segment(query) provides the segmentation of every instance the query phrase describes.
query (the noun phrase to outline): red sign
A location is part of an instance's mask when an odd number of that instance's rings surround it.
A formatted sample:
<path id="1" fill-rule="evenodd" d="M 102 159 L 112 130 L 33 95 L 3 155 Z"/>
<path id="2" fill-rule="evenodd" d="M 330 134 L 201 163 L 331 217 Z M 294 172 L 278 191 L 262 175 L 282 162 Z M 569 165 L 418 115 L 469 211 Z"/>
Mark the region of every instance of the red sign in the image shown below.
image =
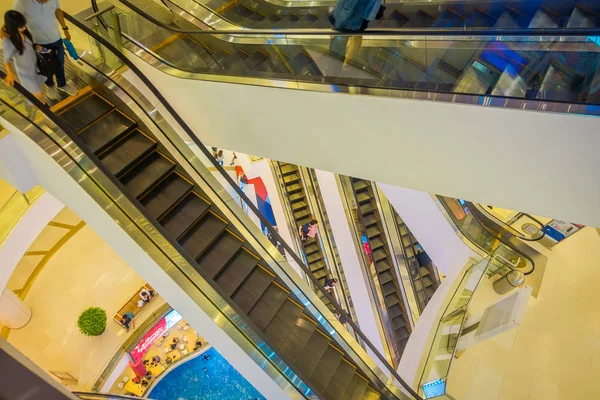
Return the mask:
<path id="1" fill-rule="evenodd" d="M 144 355 L 148 350 L 162 335 L 166 333 L 169 328 L 167 325 L 167 322 L 165 318 L 163 318 L 149 331 L 143 337 L 130 353 L 136 364 L 142 359 Z"/>

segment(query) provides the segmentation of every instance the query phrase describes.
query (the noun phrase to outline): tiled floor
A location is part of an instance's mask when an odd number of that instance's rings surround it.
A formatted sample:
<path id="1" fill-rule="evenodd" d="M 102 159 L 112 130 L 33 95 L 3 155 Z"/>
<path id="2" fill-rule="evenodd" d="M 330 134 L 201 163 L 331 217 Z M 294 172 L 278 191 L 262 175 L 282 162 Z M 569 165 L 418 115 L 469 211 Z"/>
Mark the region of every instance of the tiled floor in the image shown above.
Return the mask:
<path id="1" fill-rule="evenodd" d="M 98 236 L 87 226 L 82 229 L 61 248 L 46 265 L 33 284 L 24 302 L 34 311 L 31 322 L 25 328 L 11 331 L 7 340 L 39 366 L 48 371 L 67 372 L 79 380 L 78 389 L 89 389 L 116 351 L 133 331 L 128 332 L 111 319 L 114 314 L 145 282 Z M 107 329 L 102 335 L 93 338 L 82 336 L 76 325 L 78 315 L 88 306 L 99 306 L 106 310 L 108 317 Z M 152 302 L 144 307 L 136 317 L 139 323 L 164 304 L 164 300 L 158 295 Z"/>
<path id="2" fill-rule="evenodd" d="M 457 400 L 559 400 L 600 399 L 600 314 L 597 306 L 600 301 L 600 236 L 594 228 L 585 228 L 550 251 L 540 246 L 535 247 L 548 256 L 548 264 L 538 298 L 530 298 L 524 319 L 519 327 L 471 347 L 453 363 L 447 391 Z M 491 281 L 485 281 L 486 286 L 474 301 L 491 303 L 500 298 L 491 288 Z"/>

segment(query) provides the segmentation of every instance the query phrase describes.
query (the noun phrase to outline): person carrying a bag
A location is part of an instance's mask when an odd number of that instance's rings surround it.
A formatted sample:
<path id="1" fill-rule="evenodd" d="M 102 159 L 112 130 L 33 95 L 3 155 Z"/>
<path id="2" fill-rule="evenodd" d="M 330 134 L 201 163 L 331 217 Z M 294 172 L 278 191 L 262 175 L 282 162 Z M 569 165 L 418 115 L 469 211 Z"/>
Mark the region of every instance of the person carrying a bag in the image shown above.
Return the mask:
<path id="1" fill-rule="evenodd" d="M 37 58 L 36 50 L 41 51 L 47 51 L 40 46 L 36 46 L 33 41 L 32 36 L 27 27 L 27 21 L 23 14 L 13 10 L 5 12 L 4 21 L 5 38 L 3 38 L 3 50 L 7 74 L 5 80 L 12 87 L 17 77 L 20 84 L 42 102 L 45 103 L 42 94 L 41 86 L 44 81 L 44 76 L 38 74 L 37 67 Z"/>
<path id="2" fill-rule="evenodd" d="M 56 70 L 48 71 L 49 76 L 45 83 L 48 89 L 48 97 L 53 100 L 58 100 L 59 96 L 57 90 L 65 93 L 71 96 L 76 96 L 77 90 L 66 82 L 64 63 L 65 61 L 65 50 L 58 27 L 59 23 L 67 40 L 71 39 L 69 31 L 64 19 L 63 13 L 60 7 L 59 0 L 15 0 L 14 6 L 14 10 L 18 11 L 24 15 L 30 23 L 28 23 L 34 42 L 51 51 L 57 62 Z M 54 75 L 56 78 L 56 86 L 54 80 Z"/>

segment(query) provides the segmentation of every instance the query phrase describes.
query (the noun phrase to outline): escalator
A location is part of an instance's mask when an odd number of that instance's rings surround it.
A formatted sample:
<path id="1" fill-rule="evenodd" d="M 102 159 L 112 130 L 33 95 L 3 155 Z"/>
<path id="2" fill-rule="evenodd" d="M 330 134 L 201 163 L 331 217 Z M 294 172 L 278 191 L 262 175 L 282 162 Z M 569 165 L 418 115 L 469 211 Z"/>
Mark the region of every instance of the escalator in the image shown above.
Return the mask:
<path id="1" fill-rule="evenodd" d="M 494 221 L 487 213 L 483 212 L 473 203 L 444 196 L 437 196 L 440 203 L 459 230 L 469 242 L 473 244 L 478 251 L 488 255 L 497 251 L 503 263 L 496 263 L 496 267 L 488 269 L 488 274 L 495 275 L 502 274 L 512 269 L 517 269 L 527 275 L 534 273 L 537 264 L 545 264 L 545 257 L 523 242 L 523 238 L 513 229 L 508 226 L 503 226 Z M 544 235 L 540 235 L 534 240 L 540 240 Z M 515 258 L 514 253 L 520 256 Z"/>
<path id="2" fill-rule="evenodd" d="M 145 117 L 136 112 L 134 106 L 144 110 L 138 88 L 124 88 L 121 75 L 94 55 L 91 49 L 78 62 L 82 69 L 78 74 L 87 85 L 73 98 L 68 98 L 49 109 L 18 85 L 18 90 L 42 115 L 29 123 L 61 150 L 51 154 L 68 160 L 64 168 L 85 170 L 92 179 L 84 182 L 94 186 L 94 192 L 110 194 L 113 203 L 104 210 L 123 210 L 128 226 L 136 226 L 154 242 L 162 255 L 169 256 L 169 247 L 177 251 L 172 256 L 187 262 L 195 272 L 185 276 L 199 289 L 205 282 L 220 296 L 226 307 L 238 316 L 231 320 L 250 329 L 247 340 L 263 340 L 267 349 L 256 348 L 253 352 L 265 352 L 265 360 L 279 358 L 287 365 L 280 375 L 297 387 L 309 386 L 301 397 L 328 399 L 419 399 L 388 364 L 388 373 L 405 388 L 399 388 L 389 381 L 372 362 L 363 360 L 360 346 L 351 340 L 343 328 L 330 326 L 329 320 L 335 321 L 335 317 L 324 316 L 311 300 L 315 295 L 311 292 L 306 294 L 283 272 L 256 249 L 261 240 L 270 245 L 263 234 L 246 238 L 230 205 L 238 206 L 220 197 L 215 202 L 214 191 L 223 191 L 223 187 L 211 188 L 213 195 L 201 187 L 214 179 L 211 172 L 203 173 L 185 154 L 189 149 L 175 129 L 171 128 L 174 136 L 169 136 L 161 125 L 166 122 L 156 108 L 145 111 Z M 102 54 L 108 60 L 108 52 L 129 68 L 128 72 L 136 75 L 179 125 L 210 159 L 210 153 L 157 90 L 132 63 L 105 39 L 82 27 L 88 39 L 88 44 L 102 44 Z M 6 87 L 0 93 L 2 101 L 26 119 L 28 114 L 13 105 L 13 97 L 6 94 L 16 90 Z M 367 347 L 375 348 L 353 322 L 346 320 Z M 212 159 L 216 169 L 230 184 L 235 185 L 224 170 Z M 75 145 L 86 161 L 79 165 L 80 157 L 74 157 L 69 151 Z M 267 221 L 266 226 L 277 240 L 284 241 Z M 344 311 L 330 298 L 330 306 L 344 316 Z M 67 137 L 54 139 L 57 127 Z M 55 126 L 50 128 L 42 124 L 44 116 Z M 252 204 L 239 188 L 235 187 L 241 198 Z M 126 202 L 132 207 L 130 212 L 119 202 Z M 315 282 L 315 288 L 323 292 L 322 286 Z M 147 120 L 157 125 L 150 130 Z M 386 360 L 375 352 L 385 366 Z M 273 367 L 269 362 L 260 368 Z M 21 102 L 26 110 L 32 106 Z M 309 269 L 296 259 L 304 270 Z M 45 143 L 42 148 L 52 151 Z M 142 215 L 136 218 L 131 212 Z M 91 69 L 95 75 L 86 74 Z"/>
<path id="3" fill-rule="evenodd" d="M 185 171 L 151 134 L 138 125 L 124 110 L 117 107 L 94 90 L 86 90 L 65 108 L 57 111 L 60 120 L 77 134 L 90 152 L 97 156 L 106 169 L 123 185 L 123 190 L 139 201 L 148 215 L 161 225 L 170 236 L 196 261 L 195 268 L 201 275 L 214 282 L 215 287 L 241 315 L 246 316 L 259 334 L 264 335 L 269 343 L 320 397 L 330 399 L 375 399 L 380 397 L 356 367 L 335 344 L 329 336 L 270 269 L 257 253 L 194 183 Z"/>
<path id="4" fill-rule="evenodd" d="M 487 95 L 501 102 L 506 99 L 529 99 L 558 102 L 557 109 L 572 112 L 572 108 L 562 104 L 595 104 L 600 97 L 596 38 L 600 30 L 590 23 L 582 24 L 593 28 L 574 29 L 575 22 L 565 15 L 587 13 L 596 21 L 600 12 L 600 5 L 595 2 L 579 2 L 571 6 L 553 3 L 536 8 L 525 3 L 511 4 L 509 10 L 502 4 L 490 1 L 489 6 L 504 9 L 498 16 L 509 13 L 519 16 L 519 22 L 507 28 L 493 25 L 494 29 L 467 34 L 457 30 L 441 31 L 432 23 L 427 29 L 416 31 L 374 31 L 356 35 L 337 33 L 327 29 L 296 33 L 292 31 L 202 30 L 196 26 L 201 20 L 191 15 L 184 18 L 159 4 L 147 5 L 141 0 L 109 0 L 117 8 L 125 47 L 167 73 L 186 78 L 278 86 L 275 80 L 310 84 L 309 90 L 332 91 L 356 90 L 360 93 L 400 97 L 405 90 L 436 92 L 443 94 Z M 598 113 L 597 108 L 576 109 L 584 113 Z M 444 33 L 449 36 L 438 39 L 429 38 Z M 80 15 L 81 20 L 89 15 L 91 11 Z M 110 25 L 109 19 L 104 16 L 104 25 Z M 463 101 L 452 97 L 447 101 Z M 452 3 L 451 7 L 462 7 L 456 3 Z M 518 102 L 513 106 L 526 107 Z M 475 101 L 467 96 L 464 101 Z M 552 17 L 540 17 L 549 13 Z M 473 9 L 480 13 L 479 6 Z"/>
<path id="5" fill-rule="evenodd" d="M 310 209 L 306 193 L 299 169 L 296 165 L 281 162 L 277 162 L 277 167 L 280 172 L 285 199 L 289 204 L 293 214 L 295 230 L 292 234 L 297 234 L 299 228 L 314 219 Z M 332 277 L 328 270 L 323 248 L 322 249 L 317 236 L 301 242 L 304 259 L 314 277 L 323 285 L 325 280 Z M 327 298 L 321 295 L 320 298 L 333 312 L 333 307 Z"/>
<path id="6" fill-rule="evenodd" d="M 412 330 L 408 318 L 409 311 L 403 299 L 402 293 L 398 285 L 399 280 L 394 268 L 391 251 L 381 224 L 379 210 L 373 192 L 373 188 L 369 182 L 361 179 L 351 178 L 354 194 L 358 208 L 359 218 L 365 232 L 371 259 L 377 273 L 379 289 L 383 296 L 399 355 L 403 353 Z"/>
<path id="7" fill-rule="evenodd" d="M 433 296 L 439 285 L 435 266 L 406 225 L 400 216 L 393 210 L 394 216 L 407 265 L 411 282 L 413 287 L 420 311 L 422 312 Z"/>
<path id="8" fill-rule="evenodd" d="M 481 0 L 459 2 L 455 1 L 394 3 L 386 1 L 383 16 L 371 22 L 370 29 L 385 28 L 500 28 L 557 27 L 582 28 L 600 27 L 599 9 L 597 2 L 590 0 L 542 1 L 538 0 L 530 1 L 489 1 Z M 281 6 L 265 0 L 240 0 L 236 1 L 218 0 L 164 0 L 164 2 L 175 10 L 185 10 L 192 13 L 194 9 L 205 8 L 236 25 L 254 29 L 329 28 L 329 8 L 335 5 L 336 1 L 330 1 L 323 4 L 319 2 L 309 7 L 294 4 L 290 6 Z"/>

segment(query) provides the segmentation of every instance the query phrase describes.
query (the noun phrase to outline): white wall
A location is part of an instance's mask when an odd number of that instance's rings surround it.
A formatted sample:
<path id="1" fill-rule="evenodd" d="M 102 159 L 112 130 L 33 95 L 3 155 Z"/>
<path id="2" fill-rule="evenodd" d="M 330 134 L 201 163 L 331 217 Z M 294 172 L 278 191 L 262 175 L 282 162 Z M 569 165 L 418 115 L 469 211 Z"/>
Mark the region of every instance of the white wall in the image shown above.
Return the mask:
<path id="1" fill-rule="evenodd" d="M 216 146 L 314 168 L 502 207 L 599 227 L 600 219 L 597 207 L 600 202 L 600 158 L 596 155 L 600 144 L 600 119 L 587 117 L 415 100 L 304 91 L 188 80 L 166 75 L 132 55 L 133 60 L 156 85 L 203 141 Z"/>
<path id="2" fill-rule="evenodd" d="M 478 254 L 473 251 L 466 245 L 452 228 L 449 222 L 444 216 L 432 197 L 427 193 L 379 183 L 377 184 L 397 212 L 402 218 L 415 237 L 440 271 L 446 275 L 452 274 L 456 269 L 461 269 L 470 258 L 480 258 Z"/>
<path id="3" fill-rule="evenodd" d="M 173 278 L 157 265 L 153 259 L 88 195 L 86 191 L 59 166 L 54 160 L 32 141 L 5 120 L 0 118 L 0 122 L 9 130 L 25 155 L 40 185 L 75 212 L 100 236 L 144 279 L 157 289 L 169 304 L 180 312 L 189 323 L 205 337 L 223 356 L 233 366 L 268 399 L 283 399 L 290 398 L 266 373 L 262 368 L 258 365 L 228 336 L 222 330 L 190 296 L 186 294 Z M 206 303 L 202 307 L 209 307 Z"/>

